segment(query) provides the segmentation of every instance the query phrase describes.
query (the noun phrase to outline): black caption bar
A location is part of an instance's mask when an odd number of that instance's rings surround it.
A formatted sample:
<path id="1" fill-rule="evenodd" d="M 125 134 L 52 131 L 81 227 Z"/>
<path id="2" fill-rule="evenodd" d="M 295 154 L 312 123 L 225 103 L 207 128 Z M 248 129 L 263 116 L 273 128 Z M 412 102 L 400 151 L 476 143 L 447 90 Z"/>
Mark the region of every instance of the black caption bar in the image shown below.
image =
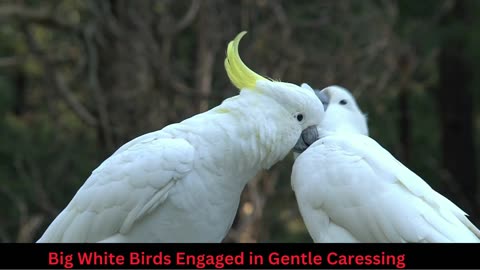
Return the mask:
<path id="1" fill-rule="evenodd" d="M 480 244 L 297 244 L 283 243 L 281 244 L 4 244 L 0 245 L 0 268 L 5 269 L 189 269 L 480 269 Z"/>

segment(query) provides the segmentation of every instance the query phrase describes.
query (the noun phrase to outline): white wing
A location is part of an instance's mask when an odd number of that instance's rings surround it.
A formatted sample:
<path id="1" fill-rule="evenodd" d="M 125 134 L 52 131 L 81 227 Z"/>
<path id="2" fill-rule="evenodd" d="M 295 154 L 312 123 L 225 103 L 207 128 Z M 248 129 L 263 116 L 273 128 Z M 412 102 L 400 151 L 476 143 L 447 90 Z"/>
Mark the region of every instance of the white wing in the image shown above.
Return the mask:
<path id="1" fill-rule="evenodd" d="M 186 176 L 193 168 L 194 148 L 185 139 L 158 138 L 150 134 L 141 139 L 127 144 L 106 160 L 94 171 L 67 206 L 52 223 L 38 242 L 99 242 L 118 233 L 124 234 L 130 230 L 133 224 L 154 209 L 167 198 L 170 188 L 179 180 Z"/>
<path id="2" fill-rule="evenodd" d="M 435 191 L 418 176 L 407 168 L 376 142 L 367 136 L 352 134 L 336 134 L 321 139 L 308 148 L 295 162 L 292 174 L 292 183 L 299 205 L 300 210 L 310 233 L 315 242 L 479 242 L 480 231 L 468 220 L 464 211 Z"/>

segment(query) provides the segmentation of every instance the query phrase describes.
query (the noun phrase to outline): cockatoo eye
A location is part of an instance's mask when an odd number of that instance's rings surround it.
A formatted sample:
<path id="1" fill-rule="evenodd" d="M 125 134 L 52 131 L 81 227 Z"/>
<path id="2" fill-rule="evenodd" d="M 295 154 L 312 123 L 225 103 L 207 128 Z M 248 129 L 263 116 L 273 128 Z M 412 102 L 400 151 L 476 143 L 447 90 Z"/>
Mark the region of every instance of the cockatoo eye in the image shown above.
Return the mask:
<path id="1" fill-rule="evenodd" d="M 299 122 L 303 121 L 304 117 L 303 114 L 300 113 L 296 115 L 296 118 Z"/>
<path id="2" fill-rule="evenodd" d="M 342 105 L 346 105 L 348 103 L 347 100 L 343 99 L 338 103 Z"/>

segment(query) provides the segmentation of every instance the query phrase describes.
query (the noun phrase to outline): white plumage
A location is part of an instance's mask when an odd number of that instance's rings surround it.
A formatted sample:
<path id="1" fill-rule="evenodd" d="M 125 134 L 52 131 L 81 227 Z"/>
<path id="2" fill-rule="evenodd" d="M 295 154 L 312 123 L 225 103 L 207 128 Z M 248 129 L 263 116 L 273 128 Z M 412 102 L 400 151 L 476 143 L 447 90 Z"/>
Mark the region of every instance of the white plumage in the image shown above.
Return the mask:
<path id="1" fill-rule="evenodd" d="M 238 45 L 243 32 L 229 45 L 225 66 L 229 77 L 236 86 L 242 89 L 239 95 L 225 100 L 221 105 L 178 123 L 167 126 L 161 130 L 143 135 L 125 144 L 95 170 L 66 207 L 51 224 L 38 242 L 221 242 L 231 226 L 238 207 L 241 193 L 247 182 L 263 169 L 267 169 L 286 156 L 295 144 L 303 129 L 319 123 L 323 113 L 323 108 L 313 91 L 304 89 L 292 84 L 269 81 L 256 74 L 243 64 L 238 55 Z"/>
<path id="2" fill-rule="evenodd" d="M 449 200 L 434 190 L 422 179 L 406 167 L 375 141 L 365 134 L 366 121 L 351 95 L 345 89 L 333 86 L 322 90 L 329 98 L 323 122 L 318 130 L 319 139 L 308 147 L 295 161 L 292 173 L 292 187 L 295 192 L 301 214 L 312 238 L 316 242 L 423 242 L 427 243 L 444 242 L 479 242 L 480 231 L 468 220 L 466 213 Z"/>

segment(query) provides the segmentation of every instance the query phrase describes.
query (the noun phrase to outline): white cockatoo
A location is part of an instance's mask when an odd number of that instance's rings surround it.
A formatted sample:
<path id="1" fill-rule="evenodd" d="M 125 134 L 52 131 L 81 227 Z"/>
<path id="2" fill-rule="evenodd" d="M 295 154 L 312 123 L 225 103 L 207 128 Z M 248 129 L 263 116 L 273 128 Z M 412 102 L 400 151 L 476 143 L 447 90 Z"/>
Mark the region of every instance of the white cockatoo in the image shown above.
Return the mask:
<path id="1" fill-rule="evenodd" d="M 368 135 L 366 119 L 350 93 L 341 87 L 330 86 L 317 93 L 326 108 L 323 121 L 318 129 L 307 129 L 293 150 L 301 154 L 296 158 L 292 171 L 292 185 L 302 217 L 313 240 L 320 243 L 344 242 L 361 242 L 365 243 L 380 242 L 400 243 L 411 242 L 433 243 L 438 242 L 479 242 L 480 231 L 470 222 L 465 212 L 449 200 L 434 190 L 423 180 L 400 162 Z"/>
<path id="2" fill-rule="evenodd" d="M 99 166 L 92 173 L 67 206 L 52 223 L 38 242 L 221 242 L 231 227 L 238 208 L 241 193 L 249 180 L 262 170 L 269 168 L 282 159 L 291 151 L 304 129 L 319 124 L 324 112 L 323 106 L 313 91 L 288 83 L 271 81 L 250 70 L 241 60 L 238 51 L 239 41 L 246 32 L 241 32 L 228 46 L 225 67 L 229 78 L 240 91 L 239 95 L 226 99 L 218 106 L 180 122 L 166 126 L 162 129 L 136 138 L 122 146 Z"/>

